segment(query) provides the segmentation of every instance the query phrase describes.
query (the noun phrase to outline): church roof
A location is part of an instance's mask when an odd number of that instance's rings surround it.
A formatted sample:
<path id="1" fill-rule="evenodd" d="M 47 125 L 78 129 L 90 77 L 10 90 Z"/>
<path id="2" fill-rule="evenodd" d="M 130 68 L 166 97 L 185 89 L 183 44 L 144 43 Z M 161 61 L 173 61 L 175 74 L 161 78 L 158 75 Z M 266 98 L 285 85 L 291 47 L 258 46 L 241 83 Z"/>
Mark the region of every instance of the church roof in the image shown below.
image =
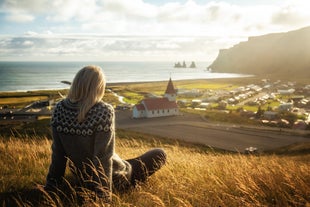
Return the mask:
<path id="1" fill-rule="evenodd" d="M 171 109 L 178 108 L 178 107 L 175 101 L 170 101 L 166 98 L 148 98 L 141 101 L 143 102 L 147 110 L 154 110 L 167 109 Z"/>
<path id="2" fill-rule="evenodd" d="M 136 104 L 135 106 L 139 112 L 140 111 L 145 110 L 145 108 L 143 104 Z"/>
<path id="3" fill-rule="evenodd" d="M 174 89 L 173 83 L 170 77 L 165 93 L 166 94 L 175 94 L 176 92 L 175 87 Z"/>

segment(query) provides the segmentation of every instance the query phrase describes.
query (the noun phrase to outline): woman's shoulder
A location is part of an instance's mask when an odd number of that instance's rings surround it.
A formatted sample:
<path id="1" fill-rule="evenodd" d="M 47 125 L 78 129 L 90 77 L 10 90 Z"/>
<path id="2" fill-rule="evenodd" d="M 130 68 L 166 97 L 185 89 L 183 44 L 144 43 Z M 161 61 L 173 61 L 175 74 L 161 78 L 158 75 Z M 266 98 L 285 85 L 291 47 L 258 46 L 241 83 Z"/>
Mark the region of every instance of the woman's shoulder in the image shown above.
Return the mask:
<path id="1" fill-rule="evenodd" d="M 100 102 L 98 103 L 97 103 L 92 107 L 88 113 L 88 115 L 89 119 L 93 121 L 95 125 L 102 123 L 106 123 L 105 124 L 108 122 L 112 123 L 114 118 L 114 108 L 109 104 L 104 102 Z M 105 126 L 108 127 L 108 125 Z"/>
<path id="2" fill-rule="evenodd" d="M 110 112 L 114 112 L 114 109 L 112 105 L 108 103 L 101 101 L 102 102 L 97 102 L 99 103 L 95 104 L 93 108 L 101 110 L 105 110 Z"/>
<path id="3" fill-rule="evenodd" d="M 63 99 L 59 101 L 55 104 L 54 111 L 54 112 L 61 111 L 65 111 L 67 107 L 66 108 L 65 100 Z"/>
<path id="4" fill-rule="evenodd" d="M 67 103 L 69 103 L 67 99 L 62 99 L 55 104 L 55 109 L 64 108 L 70 108 L 70 105 Z"/>
<path id="5" fill-rule="evenodd" d="M 105 120 L 106 120 L 108 116 L 109 119 L 114 116 L 114 110 L 113 106 L 105 102 L 102 101 L 97 103 L 90 109 L 88 114 L 93 117 L 93 116 L 103 118 Z"/>

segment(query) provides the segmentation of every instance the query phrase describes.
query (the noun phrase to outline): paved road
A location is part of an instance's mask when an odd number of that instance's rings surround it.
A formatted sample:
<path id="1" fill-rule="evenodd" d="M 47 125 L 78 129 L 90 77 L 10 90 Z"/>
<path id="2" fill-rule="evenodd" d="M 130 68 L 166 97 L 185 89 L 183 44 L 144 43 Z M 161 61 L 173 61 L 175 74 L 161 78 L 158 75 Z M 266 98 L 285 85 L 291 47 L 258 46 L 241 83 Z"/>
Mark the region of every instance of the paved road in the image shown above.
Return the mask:
<path id="1" fill-rule="evenodd" d="M 174 139 L 184 140 L 190 142 L 204 144 L 208 146 L 230 150 L 243 152 L 245 148 L 252 146 L 252 147 L 256 147 L 260 150 L 267 150 L 276 148 L 299 142 L 310 142 L 310 138 L 294 135 L 285 131 L 277 129 L 238 126 L 231 124 L 218 124 L 210 123 L 202 119 L 199 115 L 187 114 L 180 116 L 155 118 L 151 119 L 131 119 L 131 111 L 122 111 L 116 113 L 116 127 L 141 132 L 152 134 Z"/>

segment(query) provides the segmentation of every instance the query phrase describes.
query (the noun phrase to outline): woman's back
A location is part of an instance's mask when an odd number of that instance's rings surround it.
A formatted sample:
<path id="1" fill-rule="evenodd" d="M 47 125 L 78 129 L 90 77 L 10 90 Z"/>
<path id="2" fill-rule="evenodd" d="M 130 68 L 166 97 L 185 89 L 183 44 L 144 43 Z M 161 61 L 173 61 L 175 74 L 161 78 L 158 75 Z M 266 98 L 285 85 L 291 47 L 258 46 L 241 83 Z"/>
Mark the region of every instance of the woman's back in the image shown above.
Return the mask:
<path id="1" fill-rule="evenodd" d="M 78 122 L 77 117 L 79 110 L 79 105 L 76 103 L 71 103 L 69 99 L 64 99 L 58 103 L 54 111 L 51 122 L 53 131 L 53 136 L 58 136 L 64 149 L 66 156 L 74 163 L 76 167 L 81 168 L 83 162 L 94 161 L 94 149 L 95 137 L 99 135 L 103 139 L 110 143 L 111 135 L 114 131 L 114 124 L 113 115 L 114 111 L 111 105 L 101 102 L 94 105 L 88 112 L 82 122 Z"/>

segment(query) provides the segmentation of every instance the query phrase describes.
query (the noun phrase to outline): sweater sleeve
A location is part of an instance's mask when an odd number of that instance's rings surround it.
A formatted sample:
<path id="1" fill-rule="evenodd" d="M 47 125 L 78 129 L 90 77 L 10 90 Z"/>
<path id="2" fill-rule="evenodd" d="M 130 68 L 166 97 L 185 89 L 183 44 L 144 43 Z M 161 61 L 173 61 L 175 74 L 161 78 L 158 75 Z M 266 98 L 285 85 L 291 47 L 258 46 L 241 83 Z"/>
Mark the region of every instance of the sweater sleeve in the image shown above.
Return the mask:
<path id="1" fill-rule="evenodd" d="M 96 131 L 94 143 L 94 151 L 93 162 L 96 169 L 100 177 L 94 180 L 100 183 L 103 188 L 103 192 L 104 196 L 111 197 L 112 187 L 112 157 L 114 153 L 115 147 L 115 116 L 113 107 L 107 104 L 107 108 L 102 113 L 102 119 L 96 128 Z"/>
<path id="2" fill-rule="evenodd" d="M 60 184 L 65 171 L 66 166 L 66 162 L 65 153 L 56 129 L 55 130 L 53 126 L 53 135 L 52 152 L 51 165 L 50 163 L 49 171 L 47 175 L 45 188 L 48 189 L 54 188 L 58 186 Z"/>

